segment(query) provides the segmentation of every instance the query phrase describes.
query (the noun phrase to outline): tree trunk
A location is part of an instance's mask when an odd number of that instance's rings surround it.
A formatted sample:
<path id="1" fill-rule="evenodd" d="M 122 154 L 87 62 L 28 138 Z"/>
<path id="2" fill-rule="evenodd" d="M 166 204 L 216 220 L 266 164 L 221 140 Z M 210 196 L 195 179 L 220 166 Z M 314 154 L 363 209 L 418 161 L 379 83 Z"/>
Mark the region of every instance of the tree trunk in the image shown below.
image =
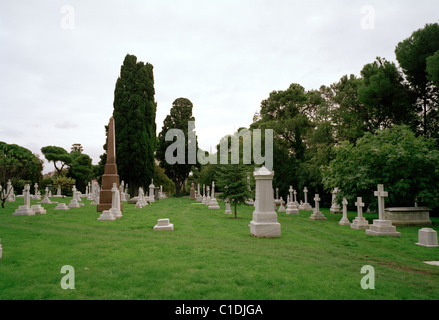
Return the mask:
<path id="1" fill-rule="evenodd" d="M 427 100 L 425 97 L 423 100 L 423 113 L 424 119 L 423 123 L 424 131 L 424 136 L 427 137 Z"/>
<path id="2" fill-rule="evenodd" d="M 176 191 L 176 196 L 177 198 L 180 197 L 181 184 L 180 182 L 176 180 L 175 182 L 174 180 L 174 183 Z"/>
<path id="3" fill-rule="evenodd" d="M 234 211 L 235 219 L 237 219 L 237 203 L 235 200 L 234 205 Z"/>

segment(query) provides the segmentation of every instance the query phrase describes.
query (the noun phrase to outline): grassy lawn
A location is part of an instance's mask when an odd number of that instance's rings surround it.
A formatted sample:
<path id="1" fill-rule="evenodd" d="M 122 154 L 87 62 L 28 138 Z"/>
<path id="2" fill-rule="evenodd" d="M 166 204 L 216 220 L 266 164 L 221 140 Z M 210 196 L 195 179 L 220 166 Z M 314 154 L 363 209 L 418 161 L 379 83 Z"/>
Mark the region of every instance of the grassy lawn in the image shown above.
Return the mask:
<path id="1" fill-rule="evenodd" d="M 278 216 L 283 236 L 278 239 L 257 239 L 250 236 L 249 225 L 254 207 L 240 206 L 237 220 L 224 213 L 224 202 L 219 202 L 222 210 L 211 210 L 186 198 L 161 200 L 141 209 L 134 209 L 134 205 L 124 204 L 123 217 L 116 221 L 97 221 L 96 207 L 84 199 L 85 207 L 65 211 L 54 211 L 55 204 L 43 205 L 47 210 L 47 215 L 27 216 L 11 216 L 18 205 L 24 202 L 19 197 L 15 203 L 6 203 L 6 209 L 0 209 L 0 235 L 4 255 L 0 262 L 0 299 L 142 299 L 169 300 L 206 299 L 230 300 L 353 299 L 437 299 L 439 295 L 439 267 L 428 265 L 422 261 L 439 261 L 439 248 L 424 248 L 416 245 L 419 227 L 396 228 L 402 233 L 401 238 L 367 236 L 365 232 L 337 225 L 342 215 L 333 215 L 326 209 L 321 209 L 329 221 L 312 221 L 308 219 L 312 212 L 301 212 L 299 216 L 288 216 L 282 212 Z M 375 268 L 375 290 L 362 290 L 360 283 L 362 278 L 361 269 L 365 264 Z M 63 276 L 61 269 L 66 264 L 75 269 L 75 290 L 63 290 L 59 284 Z M 152 230 L 159 218 L 170 218 L 175 228 L 174 232 Z M 434 229 L 439 231 L 439 220 L 434 217 Z M 348 212 L 350 222 L 356 216 L 356 212 Z M 51 200 L 69 202 L 71 198 L 59 199 Z M 364 214 L 370 221 L 377 216 Z"/>

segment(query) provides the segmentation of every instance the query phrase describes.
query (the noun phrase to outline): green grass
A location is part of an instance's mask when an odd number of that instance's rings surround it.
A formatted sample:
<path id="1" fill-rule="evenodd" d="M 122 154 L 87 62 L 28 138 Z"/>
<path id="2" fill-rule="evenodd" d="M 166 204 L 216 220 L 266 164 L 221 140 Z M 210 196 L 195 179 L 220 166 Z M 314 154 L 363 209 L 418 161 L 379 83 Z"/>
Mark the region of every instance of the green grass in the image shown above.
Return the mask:
<path id="1" fill-rule="evenodd" d="M 206 206 L 193 204 L 186 198 L 161 200 L 141 209 L 134 209 L 134 205 L 124 204 L 123 217 L 115 221 L 96 221 L 100 214 L 85 200 L 85 207 L 65 211 L 54 211 L 55 204 L 43 205 L 47 210 L 47 215 L 27 216 L 12 216 L 12 212 L 24 201 L 19 198 L 15 203 L 6 203 L 6 209 L 0 209 L 0 235 L 4 255 L 0 262 L 0 299 L 123 299 L 186 300 L 191 299 L 224 300 L 359 299 L 437 299 L 439 295 L 439 267 L 427 265 L 423 261 L 439 260 L 439 248 L 424 248 L 416 245 L 419 227 L 398 228 L 401 238 L 367 236 L 365 232 L 337 225 L 342 215 L 334 215 L 322 208 L 329 221 L 309 221 L 310 212 L 301 212 L 299 216 L 288 216 L 283 212 L 277 216 L 281 224 L 282 236 L 278 239 L 257 239 L 250 236 L 249 225 L 254 207 L 242 206 L 238 208 L 238 220 L 224 214 L 224 203 L 220 202 L 221 210 L 209 210 Z M 62 265 L 72 265 L 75 271 L 75 290 L 63 290 L 59 284 L 63 276 L 60 272 Z M 360 283 L 362 278 L 361 269 L 365 264 L 375 267 L 375 290 L 362 290 Z M 174 232 L 152 230 L 159 218 L 170 218 L 175 228 Z M 351 221 L 357 214 L 350 211 L 348 215 Z M 435 217 L 433 229 L 438 230 L 438 221 Z M 377 216 L 365 214 L 370 221 Z M 53 200 L 68 202 L 70 198 Z"/>

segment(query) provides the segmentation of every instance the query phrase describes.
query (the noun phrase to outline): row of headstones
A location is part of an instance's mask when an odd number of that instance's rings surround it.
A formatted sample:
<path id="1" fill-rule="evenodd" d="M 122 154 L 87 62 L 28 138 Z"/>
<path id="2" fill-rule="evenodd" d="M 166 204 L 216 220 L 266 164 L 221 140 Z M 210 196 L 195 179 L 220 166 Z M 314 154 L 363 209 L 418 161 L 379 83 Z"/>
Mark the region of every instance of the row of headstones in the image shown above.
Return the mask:
<path id="1" fill-rule="evenodd" d="M 209 209 L 220 209 L 220 207 L 216 198 L 215 197 L 215 183 L 216 182 L 212 181 L 212 186 L 211 190 L 210 187 L 203 184 L 203 194 L 201 194 L 200 189 L 200 184 L 198 184 L 198 187 L 196 193 L 195 191 L 194 184 L 192 183 L 190 199 L 192 200 L 196 200 L 196 201 L 208 206 Z M 207 197 L 206 195 L 207 192 Z"/>
<path id="2" fill-rule="evenodd" d="M 276 238 L 280 237 L 280 225 L 277 220 L 277 215 L 273 208 L 274 198 L 272 186 L 272 181 L 274 173 L 263 167 L 254 172 L 256 184 L 256 195 L 255 210 L 253 213 L 253 219 L 250 224 L 250 232 L 255 237 L 261 237 Z M 378 203 L 379 219 L 373 220 L 373 224 L 369 226 L 367 220 L 363 217 L 362 212 L 364 205 L 360 196 L 357 199 L 356 205 L 358 209 L 358 215 L 351 227 L 354 229 L 366 229 L 366 235 L 399 237 L 401 232 L 397 232 L 391 221 L 384 219 L 384 198 L 388 196 L 388 192 L 384 190 L 384 185 L 378 184 L 378 190 L 373 193 L 378 199 Z M 419 231 L 419 240 L 418 245 L 430 247 L 438 247 L 437 232 L 430 228 L 424 228 Z M 314 198 L 315 204 L 315 208 L 312 215 L 310 216 L 310 220 L 328 220 L 320 211 L 319 203 L 321 199 L 317 193 Z M 350 225 L 347 215 L 347 202 L 345 198 L 343 201 L 343 216 L 339 223 L 341 225 Z M 298 201 L 291 195 L 295 193 L 290 186 L 290 199 L 289 203 Z"/>
<path id="3" fill-rule="evenodd" d="M 27 215 L 46 214 L 46 210 L 40 204 L 54 204 L 58 202 L 52 202 L 49 198 L 49 192 L 47 187 L 44 198 L 38 205 L 31 205 L 31 199 L 36 200 L 37 198 L 31 196 L 30 191 L 30 185 L 26 184 L 23 191 L 24 204 L 19 206 L 13 214 L 14 216 L 21 215 Z M 68 206 L 64 203 L 58 203 L 54 210 L 68 210 L 73 207 L 79 207 L 85 205 L 79 202 L 81 201 L 80 194 L 74 186 L 72 190 L 73 192 L 73 197 L 71 201 Z"/>
<path id="4" fill-rule="evenodd" d="M 298 203 L 297 198 L 297 191 L 290 186 L 289 190 L 289 194 L 287 197 L 287 207 L 284 206 L 284 201 L 282 197 L 279 198 L 278 188 L 276 188 L 276 199 L 274 200 L 275 208 L 277 204 L 279 207 L 278 212 L 285 212 L 288 214 L 299 214 L 299 210 L 312 211 L 312 206 L 308 202 L 308 189 L 305 187 L 303 191 L 304 193 L 304 198 L 305 202 L 300 201 L 300 204 Z"/>
<path id="5" fill-rule="evenodd" d="M 0 192 L 3 192 L 3 197 L 7 196 L 6 201 L 9 202 L 15 202 L 17 196 L 18 197 L 24 197 L 24 193 L 21 195 L 16 196 L 14 192 L 14 189 L 10 180 L 8 180 L 6 189 L 2 191 L 2 187 L 0 184 Z M 45 201 L 49 201 L 46 199 L 49 197 L 63 197 L 61 194 L 61 188 L 62 187 L 58 186 L 57 193 L 56 195 L 52 195 L 51 189 L 50 191 L 48 187 L 45 188 Z M 40 192 L 38 183 L 35 183 L 34 187 L 35 191 L 34 195 L 30 195 L 32 200 L 41 200 L 41 192 Z"/>

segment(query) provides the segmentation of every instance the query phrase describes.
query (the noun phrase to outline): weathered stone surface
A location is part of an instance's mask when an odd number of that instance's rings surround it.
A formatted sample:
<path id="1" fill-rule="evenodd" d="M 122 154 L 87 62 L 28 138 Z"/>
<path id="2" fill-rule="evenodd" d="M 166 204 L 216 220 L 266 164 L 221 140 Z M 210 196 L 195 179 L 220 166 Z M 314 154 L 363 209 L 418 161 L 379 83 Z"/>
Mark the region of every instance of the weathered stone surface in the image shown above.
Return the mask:
<path id="1" fill-rule="evenodd" d="M 434 229 L 428 228 L 423 228 L 419 230 L 418 235 L 418 241 L 417 245 L 427 247 L 439 247 L 438 242 L 438 238 L 437 233 Z"/>
<path id="2" fill-rule="evenodd" d="M 428 226 L 432 225 L 429 214 L 431 210 L 429 208 L 421 207 L 403 207 L 401 208 L 386 208 L 384 212 L 384 219 L 392 221 L 392 225 L 421 226 Z"/>

